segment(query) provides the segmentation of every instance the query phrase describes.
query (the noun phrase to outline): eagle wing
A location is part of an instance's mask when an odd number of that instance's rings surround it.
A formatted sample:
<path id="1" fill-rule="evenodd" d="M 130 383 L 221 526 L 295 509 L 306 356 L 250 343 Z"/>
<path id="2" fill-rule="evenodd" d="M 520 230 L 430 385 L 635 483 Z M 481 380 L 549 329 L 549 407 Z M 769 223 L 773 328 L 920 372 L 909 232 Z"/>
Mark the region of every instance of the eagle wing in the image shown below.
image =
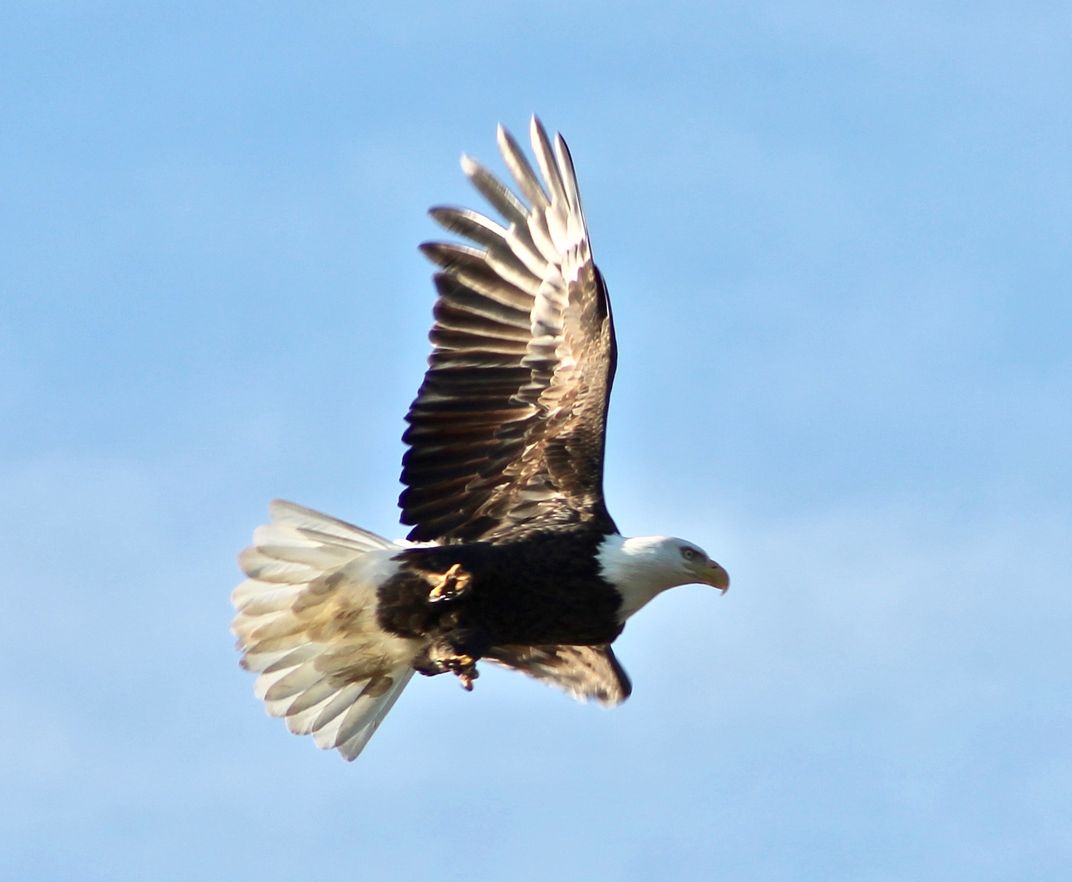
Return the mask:
<path id="1" fill-rule="evenodd" d="M 484 657 L 500 664 L 523 672 L 539 680 L 557 686 L 579 700 L 595 700 L 606 706 L 614 706 L 622 703 L 629 697 L 632 687 L 627 674 L 621 666 L 609 645 L 588 646 L 562 645 L 538 646 L 508 646 L 496 646 Z"/>
<path id="2" fill-rule="evenodd" d="M 407 415 L 400 507 L 411 540 L 459 541 L 513 537 L 548 526 L 589 523 L 606 532 L 616 530 L 604 504 L 602 482 L 606 414 L 615 366 L 615 342 L 609 301 L 603 278 L 594 264 L 571 157 L 561 135 L 552 144 L 538 119 L 532 117 L 531 142 L 542 178 L 537 176 L 514 138 L 500 125 L 497 144 L 523 198 L 519 197 L 468 156 L 462 159 L 463 170 L 503 219 L 502 224 L 467 209 L 434 207 L 430 213 L 441 225 L 475 244 L 425 243 L 421 250 L 440 267 L 434 278 L 438 294 L 430 337 L 433 347 L 424 381 Z"/>

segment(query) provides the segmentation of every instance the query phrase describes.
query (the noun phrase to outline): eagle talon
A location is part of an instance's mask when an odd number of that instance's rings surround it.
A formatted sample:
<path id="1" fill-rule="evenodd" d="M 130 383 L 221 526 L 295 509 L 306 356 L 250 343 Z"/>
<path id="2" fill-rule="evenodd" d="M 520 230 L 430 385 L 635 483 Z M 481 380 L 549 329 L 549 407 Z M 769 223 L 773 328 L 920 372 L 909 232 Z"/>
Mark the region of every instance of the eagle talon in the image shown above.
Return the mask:
<path id="1" fill-rule="evenodd" d="M 479 677 L 479 673 L 476 667 L 476 659 L 470 655 L 462 653 L 442 659 L 442 664 L 449 670 L 456 675 L 465 691 L 469 692 L 473 691 L 473 681 Z"/>
<path id="2" fill-rule="evenodd" d="M 471 580 L 470 574 L 464 570 L 460 564 L 454 563 L 448 570 L 438 577 L 438 581 L 433 586 L 428 595 L 428 602 L 435 603 L 456 599 L 465 593 L 469 587 Z"/>
<path id="3" fill-rule="evenodd" d="M 414 665 L 415 669 L 424 676 L 435 676 L 449 672 L 455 674 L 465 691 L 473 691 L 473 683 L 479 676 L 479 672 L 476 666 L 477 657 L 465 652 L 460 652 L 448 644 L 429 648 L 423 662 Z"/>
<path id="4" fill-rule="evenodd" d="M 468 692 L 473 691 L 473 681 L 479 677 L 479 672 L 473 662 L 468 667 L 454 671 L 455 675 L 457 676 L 463 689 Z"/>

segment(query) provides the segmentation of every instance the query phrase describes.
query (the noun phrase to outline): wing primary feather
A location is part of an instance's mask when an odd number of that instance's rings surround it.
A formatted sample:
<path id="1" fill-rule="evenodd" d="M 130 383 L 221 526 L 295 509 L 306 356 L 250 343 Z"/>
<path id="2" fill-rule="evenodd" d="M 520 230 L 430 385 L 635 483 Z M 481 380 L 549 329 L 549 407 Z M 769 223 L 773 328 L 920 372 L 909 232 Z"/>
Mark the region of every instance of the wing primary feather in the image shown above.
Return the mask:
<path id="1" fill-rule="evenodd" d="M 531 118 L 530 127 L 531 139 L 538 164 L 551 192 L 551 204 L 555 205 L 556 200 L 560 205 L 569 206 L 562 184 L 560 171 L 557 164 L 546 132 L 540 120 L 535 115 Z"/>
<path id="2" fill-rule="evenodd" d="M 509 222 L 522 223 L 529 214 L 524 203 L 483 166 L 479 162 L 464 154 L 461 161 L 463 171 L 470 179 L 476 188 L 500 213 Z"/>
<path id="3" fill-rule="evenodd" d="M 472 210 L 442 206 L 429 209 L 430 216 L 443 227 L 449 231 L 490 248 L 503 246 L 507 230 L 487 217 Z"/>
<path id="4" fill-rule="evenodd" d="M 538 210 L 546 209 L 550 202 L 534 171 L 517 142 L 509 131 L 500 124 L 497 128 L 497 138 L 499 147 L 505 163 L 517 183 L 534 208 Z"/>
<path id="5" fill-rule="evenodd" d="M 561 179 L 563 184 L 566 198 L 570 208 L 570 215 L 583 221 L 584 213 L 571 154 L 563 138 L 556 134 L 554 142 L 555 153 L 558 166 L 562 171 Z"/>

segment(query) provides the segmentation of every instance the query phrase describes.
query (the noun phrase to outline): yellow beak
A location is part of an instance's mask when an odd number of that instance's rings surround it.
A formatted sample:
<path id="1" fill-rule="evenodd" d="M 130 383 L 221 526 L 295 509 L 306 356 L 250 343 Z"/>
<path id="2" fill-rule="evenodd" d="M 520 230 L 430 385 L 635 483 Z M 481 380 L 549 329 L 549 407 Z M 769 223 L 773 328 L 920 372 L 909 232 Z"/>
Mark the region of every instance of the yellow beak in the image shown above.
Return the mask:
<path id="1" fill-rule="evenodd" d="M 708 566 L 703 579 L 704 583 L 719 589 L 724 594 L 728 589 L 730 585 L 730 578 L 728 573 L 724 568 L 714 561 L 708 561 Z"/>

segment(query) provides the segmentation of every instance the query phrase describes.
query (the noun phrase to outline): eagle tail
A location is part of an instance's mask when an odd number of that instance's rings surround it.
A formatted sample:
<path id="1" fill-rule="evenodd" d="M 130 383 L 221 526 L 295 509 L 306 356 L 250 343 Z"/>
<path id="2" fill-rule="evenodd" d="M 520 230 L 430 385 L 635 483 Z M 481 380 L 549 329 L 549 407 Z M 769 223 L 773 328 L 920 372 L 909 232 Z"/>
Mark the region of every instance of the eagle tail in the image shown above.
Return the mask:
<path id="1" fill-rule="evenodd" d="M 396 565 L 392 560 L 402 546 L 352 525 L 289 502 L 275 501 L 270 506 L 271 522 L 255 530 L 253 544 L 240 555 L 240 565 L 248 578 L 235 589 L 230 600 L 237 611 L 232 626 L 245 669 L 258 673 L 255 690 L 271 715 L 284 718 L 291 733 L 310 734 L 321 749 L 337 749 L 346 760 L 353 760 L 364 747 L 414 674 L 412 663 L 417 643 L 384 632 L 376 619 L 377 587 Z"/>

